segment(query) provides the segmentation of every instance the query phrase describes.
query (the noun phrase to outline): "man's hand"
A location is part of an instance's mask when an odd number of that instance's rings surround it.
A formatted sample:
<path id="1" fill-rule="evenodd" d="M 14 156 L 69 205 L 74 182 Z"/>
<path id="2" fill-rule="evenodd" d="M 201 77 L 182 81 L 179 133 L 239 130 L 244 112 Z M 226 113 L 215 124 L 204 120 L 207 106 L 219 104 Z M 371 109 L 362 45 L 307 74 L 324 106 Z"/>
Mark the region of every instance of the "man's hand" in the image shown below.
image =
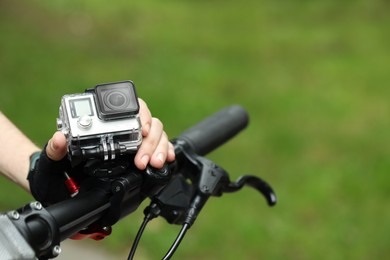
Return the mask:
<path id="1" fill-rule="evenodd" d="M 36 168 L 28 177 L 30 185 L 31 192 L 35 198 L 46 204 L 60 201 L 68 198 L 68 192 L 65 187 L 64 182 L 64 171 L 75 174 L 76 181 L 85 179 L 84 175 L 76 174 L 82 171 L 80 168 L 71 168 L 70 161 L 66 158 L 67 150 L 66 138 L 62 132 L 59 131 L 54 134 L 45 147 L 45 150 L 41 152 L 40 158 Z M 143 100 L 139 99 L 140 109 L 140 116 L 142 127 L 143 140 L 141 145 L 134 158 L 134 164 L 140 170 L 144 170 L 148 164 L 155 168 L 162 168 L 165 162 L 171 162 L 175 160 L 175 155 L 173 146 L 169 141 L 167 135 L 163 129 L 163 125 L 159 119 L 153 117 L 146 104 Z"/>
<path id="2" fill-rule="evenodd" d="M 144 170 L 148 164 L 156 168 L 161 168 L 166 161 L 171 162 L 175 160 L 175 155 L 173 145 L 169 142 L 167 134 L 163 130 L 163 123 L 158 119 L 153 117 L 146 104 L 142 99 L 139 99 L 140 108 L 139 112 L 142 126 L 142 130 L 143 140 L 141 145 L 135 156 L 134 161 L 137 168 L 141 170 Z M 55 161 L 58 161 L 64 158 L 67 152 L 66 139 L 64 135 L 60 132 L 56 132 L 48 142 L 46 149 L 47 157 Z"/>

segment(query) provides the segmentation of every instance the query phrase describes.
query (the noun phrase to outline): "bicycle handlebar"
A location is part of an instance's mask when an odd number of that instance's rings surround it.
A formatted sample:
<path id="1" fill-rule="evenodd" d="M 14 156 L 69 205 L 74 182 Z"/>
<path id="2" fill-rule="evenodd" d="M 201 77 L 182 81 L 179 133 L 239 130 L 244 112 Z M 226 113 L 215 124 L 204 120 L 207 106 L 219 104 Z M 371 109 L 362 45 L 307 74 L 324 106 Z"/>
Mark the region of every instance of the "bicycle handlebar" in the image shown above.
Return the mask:
<path id="1" fill-rule="evenodd" d="M 100 187 L 93 188 L 70 199 L 52 205 L 43 210 L 35 208 L 32 203 L 16 211 L 8 212 L 9 219 L 13 220 L 14 224 L 25 239 L 36 252 L 40 252 L 38 256 L 55 257 L 54 251 L 60 242 L 68 238 L 81 229 L 97 221 L 105 222 L 104 216 L 114 213 L 115 222 L 134 211 L 145 198 L 155 196 L 161 189 L 157 191 L 147 178 L 146 172 L 137 171 L 129 173 L 126 177 L 115 178 L 107 183 L 106 179 Z M 248 125 L 248 114 L 242 107 L 235 105 L 225 108 L 201 121 L 178 136 L 173 142 L 175 150 L 183 151 L 189 148 L 199 156 L 207 154 L 233 137 Z M 181 170 L 193 170 L 187 167 L 188 161 L 178 156 L 172 166 L 177 168 L 170 173 L 174 174 Z M 37 241 L 45 245 L 44 249 L 38 247 Z M 45 238 L 46 237 L 57 233 L 57 238 Z M 20 215 L 17 219 L 12 217 L 13 213 Z M 120 201 L 115 196 L 120 193 Z M 38 241 L 43 237 L 46 241 Z M 5 245 L 0 244 L 0 248 Z M 97 182 L 102 181 L 98 178 Z M 47 242 L 52 239 L 51 243 Z"/>
<path id="2" fill-rule="evenodd" d="M 197 124 L 183 132 L 177 139 L 185 141 L 192 149 L 197 154 L 202 156 L 207 154 L 221 145 L 230 139 L 247 126 L 249 119 L 247 112 L 239 105 L 234 105 L 225 108 L 206 118 Z"/>

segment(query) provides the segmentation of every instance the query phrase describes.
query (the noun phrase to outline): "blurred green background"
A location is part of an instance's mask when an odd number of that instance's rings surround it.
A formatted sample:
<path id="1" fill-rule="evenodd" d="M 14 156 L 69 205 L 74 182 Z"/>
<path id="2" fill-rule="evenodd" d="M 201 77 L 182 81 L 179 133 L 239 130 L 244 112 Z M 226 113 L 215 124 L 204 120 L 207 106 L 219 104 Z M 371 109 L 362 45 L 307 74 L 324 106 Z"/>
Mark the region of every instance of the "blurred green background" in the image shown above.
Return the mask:
<path id="1" fill-rule="evenodd" d="M 390 184 L 390 104 L 390 5 L 388 1 L 276 1 L 272 0 L 220 1 L 62 1 L 22 1 L 1 0 L 0 8 L 0 109 L 40 147 L 53 135 L 61 95 L 68 93 L 78 93 L 99 83 L 130 79 L 135 82 L 139 96 L 146 100 L 153 114 L 161 119 L 169 136 L 173 137 L 203 118 L 227 105 L 240 104 L 248 110 L 251 120 L 249 127 L 234 139 L 208 156 L 229 171 L 232 179 L 247 173 L 259 175 L 271 183 L 278 195 L 279 205 L 269 209 L 261 196 L 251 189 L 211 199 L 186 237 L 176 254 L 177 259 L 386 259 L 390 256 L 390 211 L 389 206 Z M 168 225 L 164 220 L 154 220 L 146 231 L 140 245 L 140 253 L 147 259 L 161 259 L 178 232 L 178 227 Z M 115 226 L 113 235 L 95 245 L 111 250 L 113 255 L 127 251 L 142 219 L 142 208 Z M 4 179 L 0 179 L 0 209 L 14 209 L 31 200 L 30 196 Z"/>

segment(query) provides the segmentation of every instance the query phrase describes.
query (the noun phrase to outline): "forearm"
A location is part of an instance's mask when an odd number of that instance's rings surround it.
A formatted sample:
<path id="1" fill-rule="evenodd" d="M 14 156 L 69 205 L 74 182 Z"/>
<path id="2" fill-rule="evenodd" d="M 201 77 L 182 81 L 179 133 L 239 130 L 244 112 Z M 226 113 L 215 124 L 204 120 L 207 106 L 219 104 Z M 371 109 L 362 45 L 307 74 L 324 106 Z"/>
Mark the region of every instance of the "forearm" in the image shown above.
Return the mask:
<path id="1" fill-rule="evenodd" d="M 11 122 L 0 112 L 0 142 L 1 146 L 0 153 L 0 172 L 8 178 L 25 189 L 25 190 L 29 191 L 29 185 L 27 180 L 27 176 L 29 168 L 30 159 L 30 155 L 35 152 L 41 150 L 29 139 Z"/>

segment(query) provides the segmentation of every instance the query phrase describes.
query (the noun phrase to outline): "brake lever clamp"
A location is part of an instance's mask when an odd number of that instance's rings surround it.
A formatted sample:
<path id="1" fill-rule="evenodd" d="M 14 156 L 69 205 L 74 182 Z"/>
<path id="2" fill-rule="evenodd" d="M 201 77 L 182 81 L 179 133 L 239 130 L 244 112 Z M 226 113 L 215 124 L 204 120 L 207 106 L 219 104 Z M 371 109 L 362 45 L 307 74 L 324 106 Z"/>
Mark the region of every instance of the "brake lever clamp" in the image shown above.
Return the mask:
<path id="1" fill-rule="evenodd" d="M 245 186 L 251 187 L 260 192 L 265 198 L 269 206 L 274 206 L 277 200 L 274 192 L 270 185 L 259 177 L 250 175 L 240 176 L 236 182 L 231 182 L 227 171 L 210 160 L 187 150 L 181 152 L 181 162 L 185 162 L 184 167 L 180 167 L 179 174 L 177 174 L 161 193 L 154 197 L 154 202 L 158 204 L 160 210 L 159 215 L 165 218 L 171 224 L 181 224 L 186 223 L 191 226 L 195 221 L 198 215 L 210 196 L 219 197 L 226 193 L 231 193 L 239 191 Z"/>
<path id="2" fill-rule="evenodd" d="M 197 156 L 196 160 L 201 166 L 201 171 L 194 195 L 189 208 L 187 211 L 187 216 L 184 222 L 192 225 L 200 211 L 210 196 L 222 196 L 223 193 L 230 193 L 240 191 L 245 185 L 253 188 L 260 192 L 265 198 L 269 206 L 273 206 L 277 203 L 277 198 L 273 190 L 269 184 L 257 176 L 247 175 L 242 176 L 235 182 L 231 182 L 229 179 L 229 174 L 222 168 L 213 162 L 201 156 Z"/>

